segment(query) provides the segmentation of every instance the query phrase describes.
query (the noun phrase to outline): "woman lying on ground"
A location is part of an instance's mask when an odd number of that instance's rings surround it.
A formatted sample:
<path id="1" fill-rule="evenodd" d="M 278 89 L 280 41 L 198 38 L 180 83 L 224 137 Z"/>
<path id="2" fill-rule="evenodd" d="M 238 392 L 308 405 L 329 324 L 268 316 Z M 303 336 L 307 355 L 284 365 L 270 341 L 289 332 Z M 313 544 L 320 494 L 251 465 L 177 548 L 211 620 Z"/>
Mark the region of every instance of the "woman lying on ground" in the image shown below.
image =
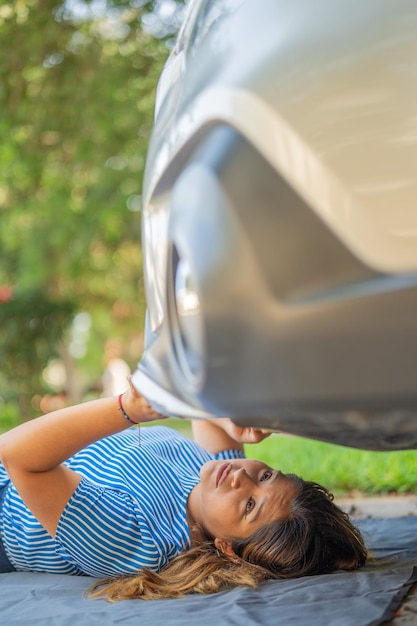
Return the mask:
<path id="1" fill-rule="evenodd" d="M 108 578 L 94 585 L 91 596 L 104 595 L 111 601 L 132 598 L 146 599 L 176 597 L 190 593 L 212 593 L 236 585 L 256 586 L 260 581 L 332 572 L 339 569 L 352 570 L 362 566 L 366 559 L 366 549 L 360 534 L 323 487 L 271 468 L 261 462 L 244 458 L 242 442 L 259 442 L 265 435 L 256 430 L 236 427 L 227 419 L 194 423 L 194 442 L 165 427 L 129 428 L 132 424 L 152 421 L 161 418 L 131 386 L 122 396 L 102 399 L 56 411 L 24 424 L 0 436 L 0 571 L 25 571 L 63 573 Z"/>

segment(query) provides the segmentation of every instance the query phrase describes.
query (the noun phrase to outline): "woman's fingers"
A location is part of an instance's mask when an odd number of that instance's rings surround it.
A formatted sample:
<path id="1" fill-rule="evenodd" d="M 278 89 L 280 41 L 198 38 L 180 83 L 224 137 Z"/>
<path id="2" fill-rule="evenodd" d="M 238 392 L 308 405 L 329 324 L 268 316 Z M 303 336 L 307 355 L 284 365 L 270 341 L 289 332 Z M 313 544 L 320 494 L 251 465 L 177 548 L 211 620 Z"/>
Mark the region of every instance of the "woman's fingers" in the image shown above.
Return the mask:
<path id="1" fill-rule="evenodd" d="M 244 430 L 248 431 L 247 436 L 246 434 L 247 439 L 246 443 L 258 443 L 260 442 L 269 436 L 272 433 L 261 429 L 252 428 L 248 428 Z"/>
<path id="2" fill-rule="evenodd" d="M 168 418 L 167 416 L 159 413 L 155 410 L 133 385 L 131 375 L 127 378 L 129 386 L 125 394 L 125 402 L 130 408 L 133 420 L 138 422 L 151 421 Z"/>

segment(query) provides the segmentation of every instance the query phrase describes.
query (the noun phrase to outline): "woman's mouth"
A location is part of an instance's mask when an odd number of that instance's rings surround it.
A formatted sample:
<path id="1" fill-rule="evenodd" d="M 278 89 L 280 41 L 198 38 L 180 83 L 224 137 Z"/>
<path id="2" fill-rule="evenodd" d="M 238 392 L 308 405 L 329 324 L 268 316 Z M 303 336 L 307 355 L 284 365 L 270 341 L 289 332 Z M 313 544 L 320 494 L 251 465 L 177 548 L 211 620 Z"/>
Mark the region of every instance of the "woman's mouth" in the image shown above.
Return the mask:
<path id="1" fill-rule="evenodd" d="M 217 473 L 216 478 L 216 488 L 224 481 L 226 477 L 229 473 L 232 467 L 231 463 L 226 463 L 222 464 Z"/>

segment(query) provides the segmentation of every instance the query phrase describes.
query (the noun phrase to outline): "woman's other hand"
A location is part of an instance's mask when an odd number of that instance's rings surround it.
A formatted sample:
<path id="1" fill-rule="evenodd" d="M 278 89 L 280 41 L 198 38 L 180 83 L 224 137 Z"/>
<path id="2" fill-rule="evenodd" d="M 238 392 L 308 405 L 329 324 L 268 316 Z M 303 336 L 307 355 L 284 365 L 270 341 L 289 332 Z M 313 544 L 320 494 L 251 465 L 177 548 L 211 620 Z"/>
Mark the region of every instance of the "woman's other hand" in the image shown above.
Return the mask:
<path id="1" fill-rule="evenodd" d="M 241 444 L 258 443 L 271 435 L 271 432 L 253 427 L 242 427 L 235 424 L 228 418 L 219 418 L 219 424 L 232 439 Z"/>
<path id="2" fill-rule="evenodd" d="M 212 454 L 216 454 L 227 449 L 239 450 L 243 451 L 243 444 L 258 443 L 270 435 L 271 433 L 252 427 L 241 427 L 236 425 L 228 418 L 214 418 L 209 420 L 196 419 L 192 421 L 193 435 L 196 442 Z"/>

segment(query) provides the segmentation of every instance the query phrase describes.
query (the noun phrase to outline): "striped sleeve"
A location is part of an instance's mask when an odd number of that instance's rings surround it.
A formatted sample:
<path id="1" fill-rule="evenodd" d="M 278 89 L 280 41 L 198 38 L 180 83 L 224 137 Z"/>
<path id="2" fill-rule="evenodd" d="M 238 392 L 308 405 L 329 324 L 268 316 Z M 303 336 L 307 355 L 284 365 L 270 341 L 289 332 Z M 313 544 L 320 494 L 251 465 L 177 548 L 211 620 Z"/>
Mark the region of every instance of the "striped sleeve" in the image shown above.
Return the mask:
<path id="1" fill-rule="evenodd" d="M 161 567 L 163 558 L 134 499 L 126 492 L 99 486 L 83 479 L 70 499 L 60 519 L 55 540 L 58 554 L 65 560 L 77 566 L 85 574 L 97 577 L 134 572 L 141 568 L 157 570 Z"/>
<path id="2" fill-rule="evenodd" d="M 224 460 L 231 460 L 237 458 L 246 458 L 246 456 L 244 452 L 240 450 L 236 449 L 227 449 L 225 450 L 220 452 L 215 455 L 214 456 L 215 459 Z"/>

